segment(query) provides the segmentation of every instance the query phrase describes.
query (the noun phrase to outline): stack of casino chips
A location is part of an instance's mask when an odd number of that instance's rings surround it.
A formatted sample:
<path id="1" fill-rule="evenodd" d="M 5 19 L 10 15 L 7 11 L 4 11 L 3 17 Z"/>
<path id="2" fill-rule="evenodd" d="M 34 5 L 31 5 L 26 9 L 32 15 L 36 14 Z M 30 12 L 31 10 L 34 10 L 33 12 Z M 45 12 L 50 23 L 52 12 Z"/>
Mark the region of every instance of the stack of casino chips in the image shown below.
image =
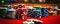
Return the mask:
<path id="1" fill-rule="evenodd" d="M 54 10 L 52 10 L 56 13 L 53 15 L 57 15 L 57 11 L 58 7 L 56 6 L 54 6 Z"/>
<path id="2" fill-rule="evenodd" d="M 28 9 L 28 14 L 27 15 L 31 17 L 33 16 L 33 10 L 32 9 Z"/>
<path id="3" fill-rule="evenodd" d="M 32 15 L 32 9 L 28 9 L 28 14 L 27 15 L 31 17 Z"/>
<path id="4" fill-rule="evenodd" d="M 59 8 L 57 6 L 54 6 L 54 11 L 55 11 Z"/>
<path id="5" fill-rule="evenodd" d="M 57 15 L 57 11 L 58 7 L 56 6 L 53 7 L 54 14 L 52 15 Z"/>
<path id="6" fill-rule="evenodd" d="M 26 19 L 27 15 L 26 17 L 27 13 L 27 9 L 25 4 L 18 4 L 16 11 L 17 9 L 17 19 Z"/>
<path id="7" fill-rule="evenodd" d="M 42 17 L 44 14 L 44 8 L 41 8 Z"/>
<path id="8" fill-rule="evenodd" d="M 36 15 L 36 13 L 34 12 L 36 9 L 30 6 L 28 8 L 27 16 L 33 17 L 33 19 Z"/>
<path id="9" fill-rule="evenodd" d="M 44 16 L 48 16 L 48 8 L 44 8 Z"/>
<path id="10" fill-rule="evenodd" d="M 7 17 L 12 19 L 16 19 L 16 15 L 15 17 L 16 13 L 16 10 L 12 8 L 13 9 L 8 9 L 8 12 Z"/>
<path id="11" fill-rule="evenodd" d="M 49 15 L 53 15 L 54 14 L 53 11 L 53 7 L 51 6 L 49 6 Z"/>
<path id="12" fill-rule="evenodd" d="M 26 15 L 31 16 L 32 16 L 32 10 L 30 9 L 28 9 L 28 14 Z"/>
<path id="13" fill-rule="evenodd" d="M 27 17 L 27 9 L 25 8 L 21 8 L 23 12 L 22 17 L 24 19 L 28 18 Z"/>
<path id="14" fill-rule="evenodd" d="M 43 17 L 48 16 L 48 8 L 44 7 L 46 8 L 41 8 L 42 15 Z"/>
<path id="15" fill-rule="evenodd" d="M 35 8 L 28 9 L 28 16 L 35 18 L 41 18 L 42 15 L 40 7 L 33 7 Z M 38 8 L 40 9 L 37 9 Z"/>
<path id="16" fill-rule="evenodd" d="M 7 16 L 7 18 L 15 19 L 16 10 L 14 8 L 13 9 L 11 5 L 4 5 L 4 7 L 8 9 Z"/>
<path id="17" fill-rule="evenodd" d="M 41 9 L 41 6 L 36 6 L 33 8 L 36 8 L 37 16 L 35 17 L 40 18 L 42 17 Z"/>
<path id="18" fill-rule="evenodd" d="M 23 10 L 21 9 L 17 9 L 16 12 L 17 10 L 16 19 L 22 19 Z"/>
<path id="19" fill-rule="evenodd" d="M 8 9 L 6 8 L 0 8 L 0 18 L 6 18 L 7 16 Z"/>
<path id="20" fill-rule="evenodd" d="M 59 8 L 56 6 L 52 7 L 49 7 L 49 15 L 53 15 L 51 16 L 56 15 L 57 15 L 57 11 L 55 11 Z"/>

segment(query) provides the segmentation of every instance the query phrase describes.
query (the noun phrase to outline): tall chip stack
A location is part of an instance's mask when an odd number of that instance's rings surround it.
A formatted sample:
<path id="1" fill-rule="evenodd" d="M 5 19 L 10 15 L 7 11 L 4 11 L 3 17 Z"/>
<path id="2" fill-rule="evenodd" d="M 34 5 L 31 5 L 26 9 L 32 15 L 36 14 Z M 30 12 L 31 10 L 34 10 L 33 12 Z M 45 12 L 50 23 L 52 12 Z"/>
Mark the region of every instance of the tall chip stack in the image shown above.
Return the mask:
<path id="1" fill-rule="evenodd" d="M 37 18 L 41 18 L 42 14 L 41 12 L 41 8 L 39 7 L 30 7 L 32 8 L 28 9 L 28 14 L 30 17 Z"/>
<path id="2" fill-rule="evenodd" d="M 28 9 L 28 13 L 27 16 L 32 16 L 32 10 L 30 9 Z"/>
<path id="3" fill-rule="evenodd" d="M 42 17 L 44 17 L 48 16 L 48 8 L 44 7 L 42 8 L 41 9 Z"/>
<path id="4" fill-rule="evenodd" d="M 44 14 L 44 8 L 41 8 L 42 18 Z"/>
<path id="5" fill-rule="evenodd" d="M 18 18 L 18 19 L 22 18 L 20 19 L 26 19 L 27 18 L 26 14 L 27 16 L 27 9 L 25 4 L 18 4 L 17 12 Z"/>
<path id="6" fill-rule="evenodd" d="M 34 10 L 32 12 L 32 16 L 33 18 L 37 18 L 37 13 L 36 8 L 31 9 Z"/>
<path id="7" fill-rule="evenodd" d="M 16 19 L 22 19 L 22 15 L 20 15 L 24 13 L 23 12 L 21 8 L 23 7 L 20 5 L 19 4 L 17 8 L 16 12 L 17 10 Z"/>
<path id="8" fill-rule="evenodd" d="M 22 6 L 22 8 L 21 8 L 23 11 L 22 17 L 23 19 L 27 19 L 27 11 L 26 4 L 21 4 Z"/>
<path id="9" fill-rule="evenodd" d="M 16 13 L 16 10 L 12 8 L 13 9 L 8 9 L 8 12 L 7 17 L 11 19 L 16 19 L 16 15 L 15 17 Z"/>
<path id="10" fill-rule="evenodd" d="M 54 6 L 54 11 L 55 11 L 59 8 L 57 6 Z"/>
<path id="11" fill-rule="evenodd" d="M 44 9 L 44 15 L 42 16 L 48 16 L 48 8 L 46 6 Z"/>
<path id="12" fill-rule="evenodd" d="M 41 9 L 41 6 L 36 6 L 33 8 L 36 8 L 37 16 L 35 17 L 40 18 L 42 17 Z"/>
<path id="13" fill-rule="evenodd" d="M 23 13 L 22 9 L 17 9 L 16 19 L 22 19 L 22 15 Z"/>
<path id="14" fill-rule="evenodd" d="M 49 15 L 53 15 L 52 16 L 57 14 L 57 13 L 54 8 L 57 8 L 55 7 L 48 7 L 50 8 L 49 11 Z"/>
<path id="15" fill-rule="evenodd" d="M 32 6 L 28 6 L 27 9 L 28 7 L 28 12 L 27 16 L 32 17 L 33 15 L 33 10 L 34 10 Z"/>
<path id="16" fill-rule="evenodd" d="M 54 11 L 54 15 L 57 15 L 57 11 L 58 7 L 56 6 L 54 6 L 54 10 L 52 11 Z"/>
<path id="17" fill-rule="evenodd" d="M 16 10 L 11 7 L 13 6 L 9 5 L 4 5 L 4 7 L 8 9 L 7 18 L 11 19 L 15 19 Z"/>

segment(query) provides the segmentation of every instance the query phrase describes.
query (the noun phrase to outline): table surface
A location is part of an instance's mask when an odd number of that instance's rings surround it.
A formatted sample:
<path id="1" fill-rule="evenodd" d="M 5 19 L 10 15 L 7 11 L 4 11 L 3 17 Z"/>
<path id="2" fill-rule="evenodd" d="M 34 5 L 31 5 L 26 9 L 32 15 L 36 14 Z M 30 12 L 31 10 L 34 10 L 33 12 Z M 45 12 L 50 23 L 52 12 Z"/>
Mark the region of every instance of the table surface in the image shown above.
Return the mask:
<path id="1" fill-rule="evenodd" d="M 60 15 L 56 15 L 58 16 L 50 16 L 41 18 L 37 18 L 38 20 L 42 20 L 43 22 L 43 24 L 60 24 Z M 14 21 L 14 19 L 10 19 L 0 18 L 0 24 L 21 24 L 28 19 L 23 20 L 19 20 L 15 19 Z"/>

